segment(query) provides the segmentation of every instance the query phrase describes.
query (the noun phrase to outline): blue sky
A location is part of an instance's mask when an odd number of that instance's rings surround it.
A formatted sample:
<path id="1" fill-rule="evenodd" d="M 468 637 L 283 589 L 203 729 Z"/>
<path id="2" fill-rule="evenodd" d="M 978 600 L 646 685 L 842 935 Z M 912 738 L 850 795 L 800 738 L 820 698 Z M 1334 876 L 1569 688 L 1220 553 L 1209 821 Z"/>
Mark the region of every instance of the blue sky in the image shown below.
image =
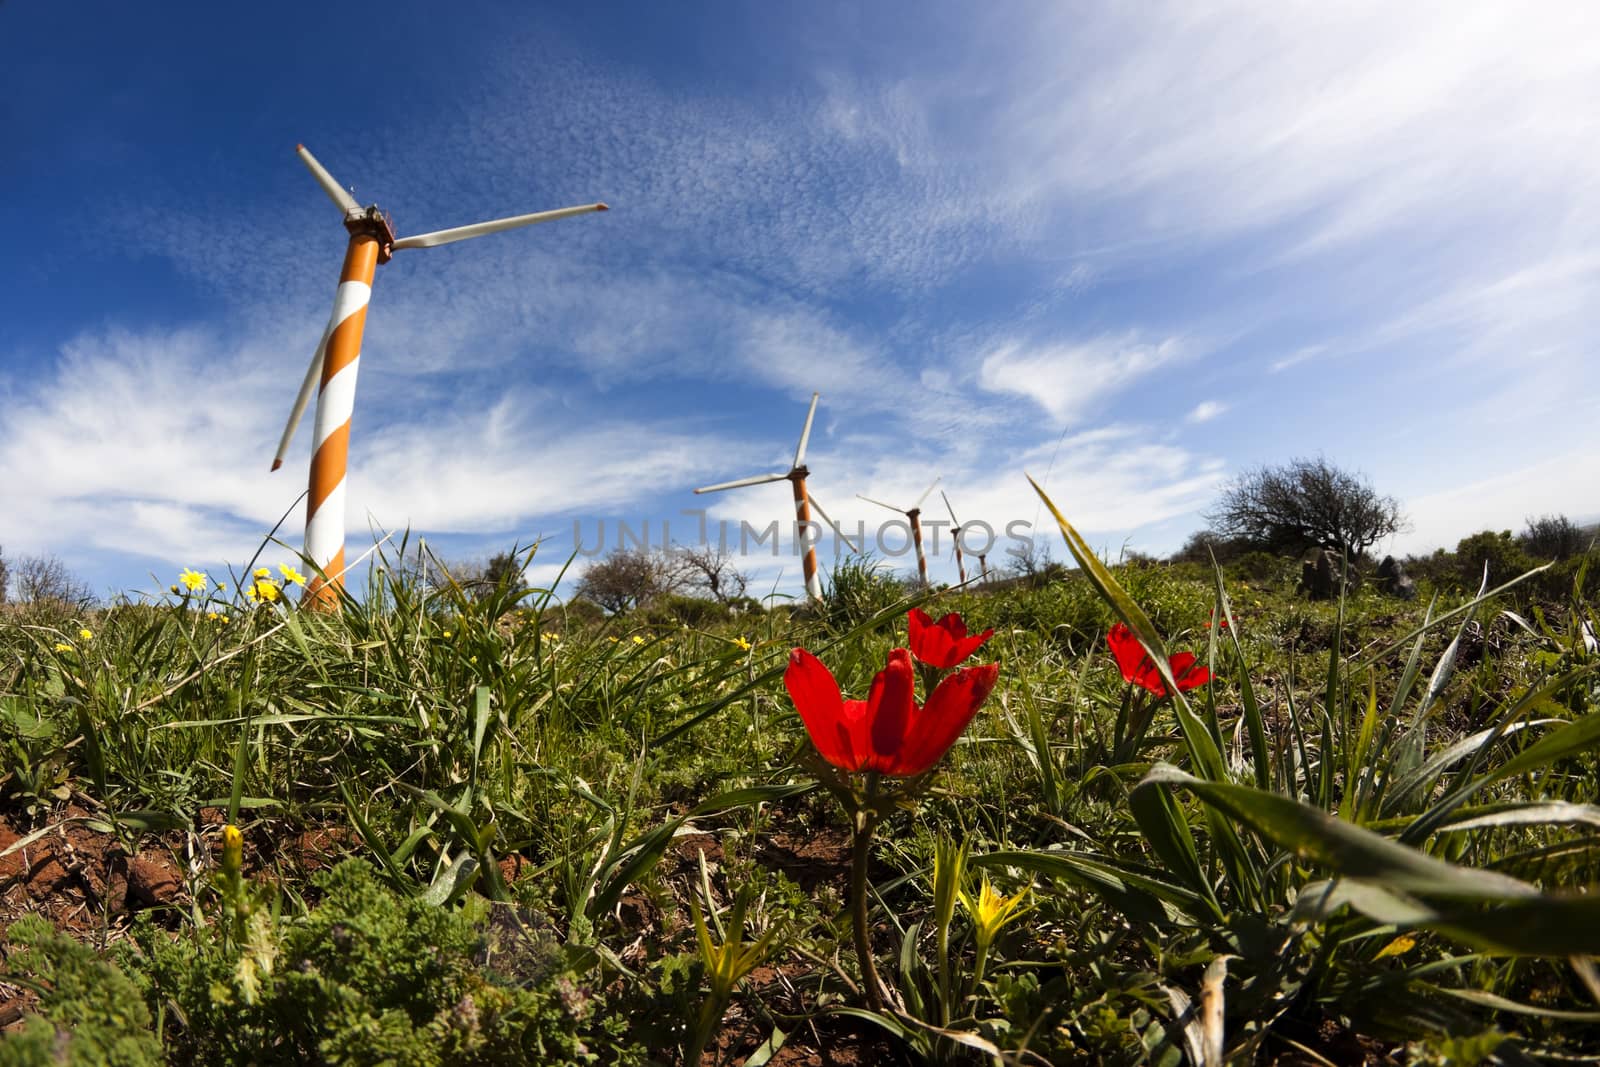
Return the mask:
<path id="1" fill-rule="evenodd" d="M 1322 453 L 1403 500 L 1413 528 L 1381 549 L 1419 551 L 1545 512 L 1596 515 L 1600 248 L 1600 9 L 1591 4 L 1184 4 L 564 5 L 477 3 L 257 7 L 0 2 L 0 320 L 0 543 L 8 555 L 53 552 L 99 590 L 160 588 L 183 566 L 241 564 L 305 485 L 306 428 L 284 471 L 267 473 L 279 431 L 329 310 L 344 241 L 340 218 L 292 153 L 301 141 L 363 202 L 383 205 L 404 234 L 603 199 L 613 211 L 435 249 L 403 252 L 378 272 L 363 350 L 348 494 L 351 545 L 408 525 L 457 558 L 546 538 L 534 577 L 546 576 L 571 552 L 574 520 L 695 529 L 685 507 L 760 526 L 790 513 L 785 485 L 694 498 L 691 487 L 786 466 L 812 389 L 824 394 L 810 451 L 811 487 L 846 526 L 886 517 L 852 494 L 909 502 L 938 474 L 963 519 L 1034 520 L 1030 471 L 1096 544 L 1164 552 L 1183 542 L 1226 478 L 1255 465 Z M 793 558 L 749 560 L 767 587 L 798 588 Z"/>

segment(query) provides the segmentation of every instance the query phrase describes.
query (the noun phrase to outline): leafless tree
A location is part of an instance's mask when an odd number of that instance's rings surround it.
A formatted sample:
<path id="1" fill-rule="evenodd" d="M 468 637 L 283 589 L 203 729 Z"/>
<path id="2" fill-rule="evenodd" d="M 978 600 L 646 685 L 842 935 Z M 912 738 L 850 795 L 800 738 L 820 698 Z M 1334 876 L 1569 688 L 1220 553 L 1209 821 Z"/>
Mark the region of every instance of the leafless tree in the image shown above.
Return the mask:
<path id="1" fill-rule="evenodd" d="M 1013 575 L 1034 583 L 1042 581 L 1052 570 L 1053 563 L 1050 545 L 1046 542 L 1041 544 L 1041 538 L 1031 537 L 1019 542 L 1016 546 L 1007 548 L 1006 552 L 1010 558 L 1007 568 Z"/>
<path id="2" fill-rule="evenodd" d="M 20 556 L 11 569 L 17 600 L 22 603 L 57 602 L 76 609 L 85 608 L 93 604 L 95 598 L 92 589 L 69 571 L 61 560 L 54 556 Z"/>
<path id="3" fill-rule="evenodd" d="M 744 597 L 748 586 L 748 576 L 735 567 L 733 555 L 720 548 L 706 544 L 698 546 L 685 546 L 677 549 L 676 553 L 687 574 L 687 585 L 707 591 L 719 604 L 726 606 Z"/>
<path id="4" fill-rule="evenodd" d="M 1362 475 L 1346 472 L 1321 457 L 1314 459 L 1297 458 L 1280 467 L 1262 467 L 1242 474 L 1224 489 L 1221 499 L 1207 518 L 1222 536 L 1245 539 L 1267 550 L 1297 552 L 1316 545 L 1339 551 L 1353 559 L 1378 540 L 1407 528 L 1405 519 L 1395 498 L 1378 495 Z"/>

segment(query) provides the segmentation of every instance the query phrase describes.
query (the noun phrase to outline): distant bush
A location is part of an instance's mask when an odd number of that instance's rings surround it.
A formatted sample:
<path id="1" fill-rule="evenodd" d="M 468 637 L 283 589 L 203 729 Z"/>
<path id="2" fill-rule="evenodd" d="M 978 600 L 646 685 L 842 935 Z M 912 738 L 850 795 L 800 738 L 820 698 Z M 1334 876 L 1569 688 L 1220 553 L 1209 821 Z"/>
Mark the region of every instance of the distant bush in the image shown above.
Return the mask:
<path id="1" fill-rule="evenodd" d="M 1227 536 L 1214 530 L 1206 529 L 1191 534 L 1182 547 L 1169 558 L 1175 563 L 1196 563 L 1209 566 L 1213 558 L 1219 563 L 1227 564 L 1248 553 L 1257 553 L 1260 547 L 1247 538 Z"/>
<path id="2" fill-rule="evenodd" d="M 679 594 L 668 594 L 653 601 L 641 612 L 644 621 L 650 625 L 675 627 L 681 625 L 697 628 L 703 628 L 730 618 L 729 607 L 710 599 Z"/>
<path id="3" fill-rule="evenodd" d="M 1488 586 L 1492 588 L 1536 567 L 1540 562 L 1527 554 L 1509 530 L 1495 532 L 1486 530 L 1462 539 L 1458 544 L 1454 554 L 1454 562 L 1441 577 L 1452 587 L 1461 592 L 1475 592 L 1483 580 L 1485 564 L 1488 570 Z"/>
<path id="4" fill-rule="evenodd" d="M 1582 553 L 1588 546 L 1590 538 L 1583 530 L 1564 515 L 1546 516 L 1528 520 L 1527 528 L 1517 538 L 1518 543 L 1528 555 L 1540 560 L 1564 560 Z"/>

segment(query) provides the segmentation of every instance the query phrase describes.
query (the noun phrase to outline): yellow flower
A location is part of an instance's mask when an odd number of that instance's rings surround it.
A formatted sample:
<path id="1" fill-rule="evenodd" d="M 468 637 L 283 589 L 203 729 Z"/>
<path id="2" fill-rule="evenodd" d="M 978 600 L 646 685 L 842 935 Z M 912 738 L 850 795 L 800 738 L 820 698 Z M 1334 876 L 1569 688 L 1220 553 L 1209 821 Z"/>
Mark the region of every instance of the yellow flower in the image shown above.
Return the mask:
<path id="1" fill-rule="evenodd" d="M 559 642 L 561 638 L 560 634 L 552 631 L 546 631 L 543 635 L 544 639 L 551 642 Z"/>
<path id="2" fill-rule="evenodd" d="M 205 589 L 207 582 L 206 576 L 191 569 L 186 569 L 180 572 L 179 580 L 188 590 L 198 592 Z"/>
<path id="3" fill-rule="evenodd" d="M 241 831 L 235 826 L 231 824 L 226 824 L 223 829 L 223 847 L 222 864 L 224 872 L 230 876 L 237 876 L 242 868 L 243 839 Z"/>
<path id="4" fill-rule="evenodd" d="M 259 598 L 255 584 L 253 582 L 245 586 L 243 591 L 246 598 L 253 603 L 257 602 Z"/>
<path id="5" fill-rule="evenodd" d="M 306 580 L 305 577 L 295 570 L 292 566 L 285 564 L 280 564 L 278 569 L 286 582 L 296 585 L 304 585 Z"/>
<path id="6" fill-rule="evenodd" d="M 475 655 L 469 658 L 469 663 L 475 663 L 478 661 L 478 657 Z"/>
<path id="7" fill-rule="evenodd" d="M 276 601 L 279 596 L 279 587 L 269 579 L 260 579 L 255 583 L 259 596 L 269 602 Z"/>
<path id="8" fill-rule="evenodd" d="M 59 642 L 54 645 L 54 651 L 61 653 L 69 652 L 73 651 L 73 647 L 70 643 Z"/>
<path id="9" fill-rule="evenodd" d="M 632 638 L 632 642 L 636 645 L 643 645 L 646 643 L 644 637 L 635 634 Z"/>
<path id="10" fill-rule="evenodd" d="M 215 621 L 221 617 L 219 613 L 215 611 L 209 611 L 205 614 L 208 621 Z"/>
<path id="11" fill-rule="evenodd" d="M 264 566 L 256 569 L 253 573 L 254 577 L 259 578 L 268 578 L 271 576 L 271 572 L 270 568 Z"/>
<path id="12" fill-rule="evenodd" d="M 178 584 L 173 584 L 169 586 L 169 591 L 174 594 L 178 594 L 182 591 Z"/>
<path id="13" fill-rule="evenodd" d="M 226 591 L 227 587 L 226 583 L 222 583 L 218 582 L 215 589 L 219 592 L 223 592 Z"/>
<path id="14" fill-rule="evenodd" d="M 452 636 L 452 631 L 448 630 L 445 630 L 442 632 L 442 636 L 447 639 Z"/>
<path id="15" fill-rule="evenodd" d="M 740 649 L 744 651 L 749 651 L 752 647 L 752 643 L 742 636 L 733 639 L 733 643 Z"/>
<path id="16" fill-rule="evenodd" d="M 84 628 L 79 631 L 80 640 L 89 641 L 93 639 L 94 635 L 90 629 Z"/>
<path id="17" fill-rule="evenodd" d="M 608 639 L 611 643 L 618 643 L 620 639 L 616 636 L 609 636 Z"/>
<path id="18" fill-rule="evenodd" d="M 976 900 L 963 888 L 958 891 L 958 898 L 971 917 L 974 927 L 974 936 L 980 951 L 985 951 L 1005 925 L 1031 910 L 1031 906 L 1027 902 L 1027 891 L 1023 890 L 1009 897 L 994 890 L 986 874 L 981 879 L 980 889 Z"/>

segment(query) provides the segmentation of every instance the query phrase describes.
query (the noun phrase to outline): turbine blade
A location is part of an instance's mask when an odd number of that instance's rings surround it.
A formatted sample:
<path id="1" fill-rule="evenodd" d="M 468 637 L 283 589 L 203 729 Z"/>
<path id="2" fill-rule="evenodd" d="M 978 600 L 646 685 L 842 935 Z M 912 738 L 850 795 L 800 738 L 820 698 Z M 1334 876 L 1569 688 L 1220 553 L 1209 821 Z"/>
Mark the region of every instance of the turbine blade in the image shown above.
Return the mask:
<path id="1" fill-rule="evenodd" d="M 433 247 L 503 231 L 584 214 L 610 210 L 604 202 L 515 216 L 402 238 L 393 243 L 393 250 Z"/>
<path id="2" fill-rule="evenodd" d="M 858 498 L 886 509 L 901 514 L 907 514 L 906 510 L 894 506 L 874 499 L 861 494 L 856 494 Z"/>
<path id="3" fill-rule="evenodd" d="M 857 547 L 843 531 L 839 524 L 828 515 L 816 497 L 808 492 L 808 502 L 817 512 L 846 546 L 853 552 L 857 554 L 862 554 L 862 549 Z"/>
<path id="4" fill-rule="evenodd" d="M 942 480 L 942 476 L 936 479 L 918 499 L 912 510 L 920 509 L 922 504 L 933 490 Z"/>
<path id="5" fill-rule="evenodd" d="M 788 480 L 789 472 L 766 474 L 694 489 L 695 494 L 699 494 L 779 481 Z"/>
<path id="6" fill-rule="evenodd" d="M 320 378 L 325 357 L 326 345 L 333 326 L 330 320 L 315 351 L 290 414 L 271 468 L 274 472 L 282 466 L 294 434 Z"/>
<path id="7" fill-rule="evenodd" d="M 351 194 L 336 181 L 332 176 L 303 145 L 297 145 L 297 154 L 327 195 L 346 213 L 361 211 L 361 207 Z"/>
<path id="8" fill-rule="evenodd" d="M 952 523 L 956 524 L 957 530 L 959 530 L 959 521 L 954 512 L 953 507 L 948 499 L 948 495 L 941 491 L 941 496 L 945 503 L 952 520 Z"/>
<path id="9" fill-rule="evenodd" d="M 798 446 L 793 466 L 797 469 L 803 466 L 804 458 L 820 394 L 814 391 L 808 414 Z"/>

